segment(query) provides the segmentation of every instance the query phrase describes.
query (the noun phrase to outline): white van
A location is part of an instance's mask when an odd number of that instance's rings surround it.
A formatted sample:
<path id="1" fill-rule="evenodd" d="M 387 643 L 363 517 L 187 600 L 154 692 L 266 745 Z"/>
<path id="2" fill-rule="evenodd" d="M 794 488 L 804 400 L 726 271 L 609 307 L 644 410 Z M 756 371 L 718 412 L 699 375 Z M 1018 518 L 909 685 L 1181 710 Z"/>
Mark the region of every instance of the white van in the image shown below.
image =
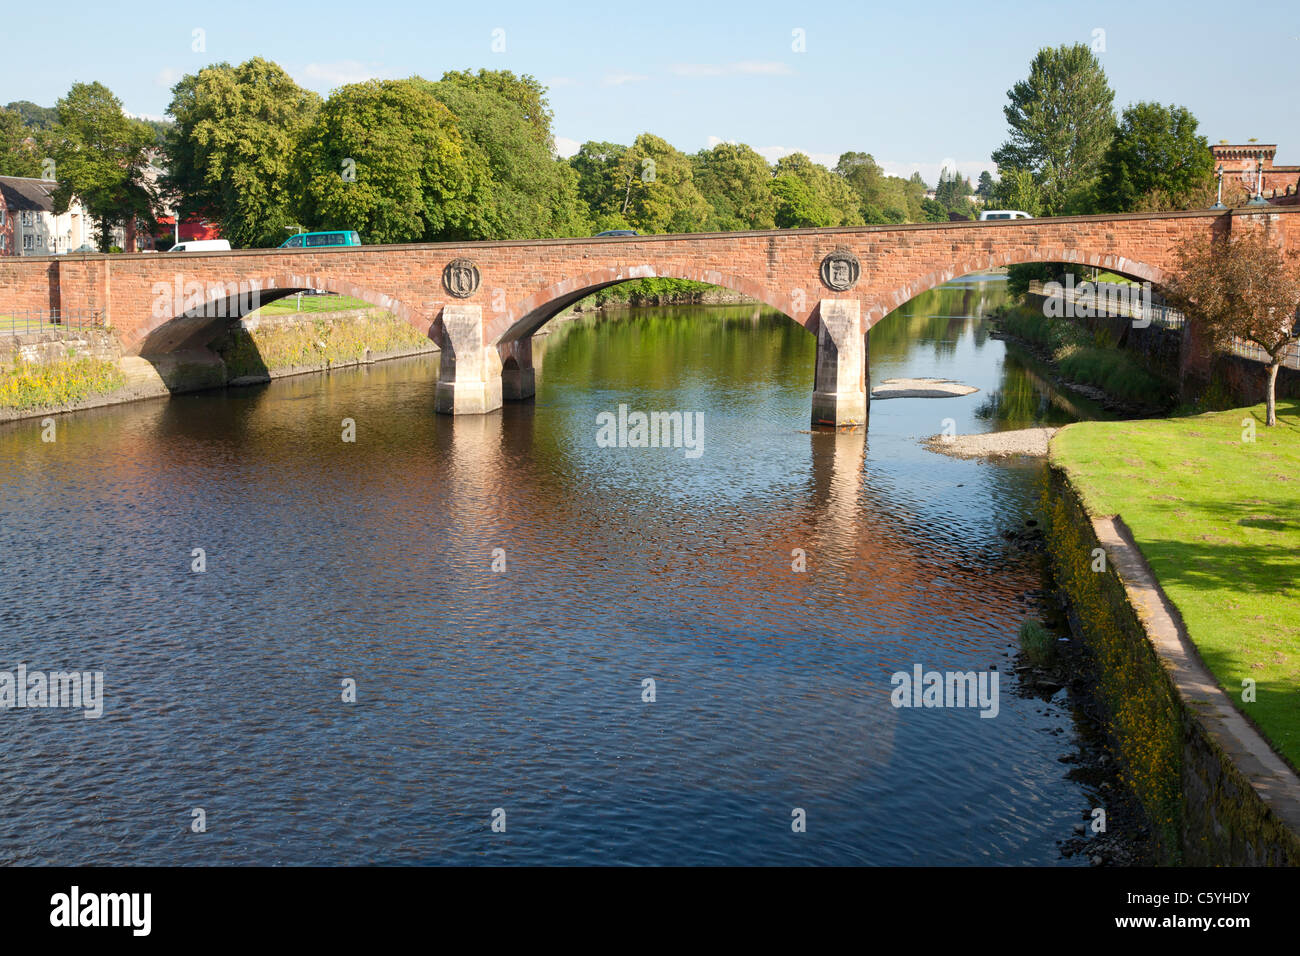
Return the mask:
<path id="1" fill-rule="evenodd" d="M 1017 210 L 987 210 L 980 213 L 979 221 L 1003 220 L 1026 219 L 1035 218 L 1025 212 Z"/>
<path id="2" fill-rule="evenodd" d="M 222 239 L 210 239 L 208 240 L 192 240 L 178 243 L 170 248 L 169 252 L 205 252 L 232 251 L 228 240 Z"/>

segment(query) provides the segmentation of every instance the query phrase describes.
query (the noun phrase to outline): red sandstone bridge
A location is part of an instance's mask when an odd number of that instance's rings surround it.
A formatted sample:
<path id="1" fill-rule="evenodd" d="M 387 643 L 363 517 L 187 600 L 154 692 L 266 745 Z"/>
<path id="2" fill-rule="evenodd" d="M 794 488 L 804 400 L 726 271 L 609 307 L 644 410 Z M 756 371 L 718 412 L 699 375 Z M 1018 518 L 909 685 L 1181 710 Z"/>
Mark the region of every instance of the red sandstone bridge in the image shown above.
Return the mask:
<path id="1" fill-rule="evenodd" d="M 310 250 L 246 250 L 216 253 L 61 256 L 0 259 L 0 312 L 24 309 L 97 311 L 128 353 L 148 358 L 205 348 L 248 310 L 303 290 L 321 289 L 354 297 L 401 316 L 442 348 L 435 406 L 440 413 L 484 413 L 534 394 L 531 337 L 544 323 L 586 295 L 619 282 L 646 277 L 668 277 L 712 283 L 752 297 L 790 317 L 817 336 L 813 423 L 853 424 L 865 420 L 869 378 L 866 332 L 884 316 L 923 291 L 967 273 L 1027 262 L 1065 262 L 1098 267 L 1161 286 L 1169 279 L 1178 243 L 1190 236 L 1263 228 L 1285 249 L 1300 249 L 1300 208 L 1270 206 L 1262 211 L 1206 211 L 872 227 L 629 237 L 374 246 Z"/>

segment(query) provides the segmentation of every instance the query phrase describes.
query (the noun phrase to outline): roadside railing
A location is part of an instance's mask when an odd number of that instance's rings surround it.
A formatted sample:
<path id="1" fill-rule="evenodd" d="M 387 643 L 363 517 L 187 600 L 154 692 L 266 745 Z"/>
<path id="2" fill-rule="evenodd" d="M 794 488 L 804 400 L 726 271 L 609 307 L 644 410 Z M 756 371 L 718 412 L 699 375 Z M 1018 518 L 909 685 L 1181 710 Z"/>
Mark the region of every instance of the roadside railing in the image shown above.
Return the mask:
<path id="1" fill-rule="evenodd" d="M 102 311 L 97 309 L 12 310 L 0 308 L 0 335 L 19 335 L 42 332 L 87 329 L 100 329 L 105 328 Z"/>
<path id="2" fill-rule="evenodd" d="M 1166 329 L 1180 329 L 1185 323 L 1184 314 L 1161 303 L 1146 301 L 1149 295 L 1141 286 L 1122 285 L 1117 283 L 1082 283 L 1072 288 L 1054 284 L 1049 286 L 1038 280 L 1032 280 L 1027 288 L 1030 294 L 1046 297 L 1059 297 L 1075 309 L 1085 308 L 1090 315 L 1133 318 L 1140 327 L 1151 325 Z"/>
<path id="3" fill-rule="evenodd" d="M 1144 319 L 1147 324 L 1171 330 L 1182 329 L 1186 323 L 1184 314 L 1164 304 L 1140 304 L 1135 292 L 1118 292 L 1138 288 L 1110 283 L 1094 283 L 1087 290 L 1062 288 L 1058 283 L 1049 287 L 1039 280 L 1032 280 L 1028 287 L 1029 294 L 1044 297 L 1058 296 L 1075 307 L 1085 307 L 1090 315 L 1104 315 L 1133 318 L 1136 324 Z M 1267 364 L 1272 360 L 1264 350 L 1254 343 L 1235 337 L 1229 350 L 1234 355 Z M 1284 349 L 1282 366 L 1300 370 L 1300 347 L 1294 344 Z"/>
<path id="4" fill-rule="evenodd" d="M 1267 364 L 1272 362 L 1267 352 L 1255 344 L 1235 337 L 1231 349 L 1234 354 L 1252 360 Z M 1300 370 L 1300 348 L 1295 343 L 1283 348 L 1283 355 L 1282 366 L 1293 369 Z"/>

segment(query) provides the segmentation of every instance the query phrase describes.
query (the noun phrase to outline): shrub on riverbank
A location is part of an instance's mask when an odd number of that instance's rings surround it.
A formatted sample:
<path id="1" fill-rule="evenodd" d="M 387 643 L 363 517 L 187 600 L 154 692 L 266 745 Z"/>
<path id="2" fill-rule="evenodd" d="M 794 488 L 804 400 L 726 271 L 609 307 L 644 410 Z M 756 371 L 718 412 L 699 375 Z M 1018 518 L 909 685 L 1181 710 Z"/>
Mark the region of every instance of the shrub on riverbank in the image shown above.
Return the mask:
<path id="1" fill-rule="evenodd" d="M 230 379 L 260 375 L 291 368 L 361 361 L 367 351 L 382 353 L 415 348 L 429 342 L 404 319 L 379 310 L 371 310 L 357 317 L 331 318 L 323 316 L 291 324 L 270 325 L 247 331 L 238 327 L 213 346 L 225 363 Z"/>
<path id="2" fill-rule="evenodd" d="M 1021 625 L 1019 631 L 1019 642 L 1022 650 L 1033 664 L 1040 666 L 1050 663 L 1055 656 L 1056 646 L 1056 637 L 1036 620 L 1025 620 Z"/>
<path id="3" fill-rule="evenodd" d="M 125 376 L 115 361 L 87 357 L 76 358 L 45 364 L 19 362 L 11 366 L 0 366 L 0 407 L 18 409 L 65 406 L 117 390 L 126 384 Z"/>
<path id="4" fill-rule="evenodd" d="M 1087 329 L 1071 321 L 1046 317 L 1040 312 L 1021 306 L 1001 306 L 991 316 L 1001 330 L 1016 337 L 1054 351 L 1067 346 L 1091 344 L 1093 338 Z"/>
<path id="5" fill-rule="evenodd" d="M 1103 329 L 1094 332 L 1069 319 L 1047 317 L 1032 309 L 1020 306 L 1000 308 L 992 315 L 998 326 L 1004 332 L 1047 349 L 1062 375 L 1067 381 L 1096 387 L 1123 401 L 1170 406 L 1176 391 L 1174 384 L 1153 373 L 1133 354 L 1117 346 L 1109 332 Z"/>
<path id="6" fill-rule="evenodd" d="M 1300 405 L 1298 400 L 1281 400 L 1278 410 L 1279 427 L 1264 428 L 1264 406 L 1171 419 L 1118 422 L 1082 422 L 1067 427 L 1052 441 L 1052 460 L 1066 469 L 1092 514 L 1120 514 L 1166 593 L 1178 609 L 1201 657 L 1230 697 L 1295 767 L 1300 761 L 1300 605 L 1291 589 L 1300 571 Z M 1255 701 L 1242 701 L 1246 680 L 1253 681 Z"/>
<path id="7" fill-rule="evenodd" d="M 1099 387 L 1109 394 L 1124 400 L 1141 403 L 1151 403 L 1167 406 L 1174 400 L 1173 385 L 1152 374 L 1134 357 L 1123 351 L 1085 346 L 1070 345 L 1059 349 L 1054 357 L 1063 376 L 1070 381 Z"/>

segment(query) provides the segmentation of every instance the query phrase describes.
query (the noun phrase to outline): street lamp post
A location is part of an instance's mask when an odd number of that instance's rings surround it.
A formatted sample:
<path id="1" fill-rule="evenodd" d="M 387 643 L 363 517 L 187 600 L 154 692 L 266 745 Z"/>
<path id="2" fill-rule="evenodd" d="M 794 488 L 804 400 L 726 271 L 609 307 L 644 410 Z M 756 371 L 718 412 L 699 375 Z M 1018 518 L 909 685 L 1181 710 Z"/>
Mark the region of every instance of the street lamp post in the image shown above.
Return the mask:
<path id="1" fill-rule="evenodd" d="M 1217 186 L 1217 190 L 1216 203 L 1210 208 L 1215 209 L 1223 209 L 1227 208 L 1222 201 L 1223 171 L 1223 166 L 1221 162 L 1216 168 Z"/>
<path id="2" fill-rule="evenodd" d="M 1257 151 L 1257 173 L 1256 190 L 1255 194 L 1247 204 L 1249 206 L 1265 206 L 1269 204 L 1263 196 L 1263 183 L 1262 166 L 1263 150 Z"/>

